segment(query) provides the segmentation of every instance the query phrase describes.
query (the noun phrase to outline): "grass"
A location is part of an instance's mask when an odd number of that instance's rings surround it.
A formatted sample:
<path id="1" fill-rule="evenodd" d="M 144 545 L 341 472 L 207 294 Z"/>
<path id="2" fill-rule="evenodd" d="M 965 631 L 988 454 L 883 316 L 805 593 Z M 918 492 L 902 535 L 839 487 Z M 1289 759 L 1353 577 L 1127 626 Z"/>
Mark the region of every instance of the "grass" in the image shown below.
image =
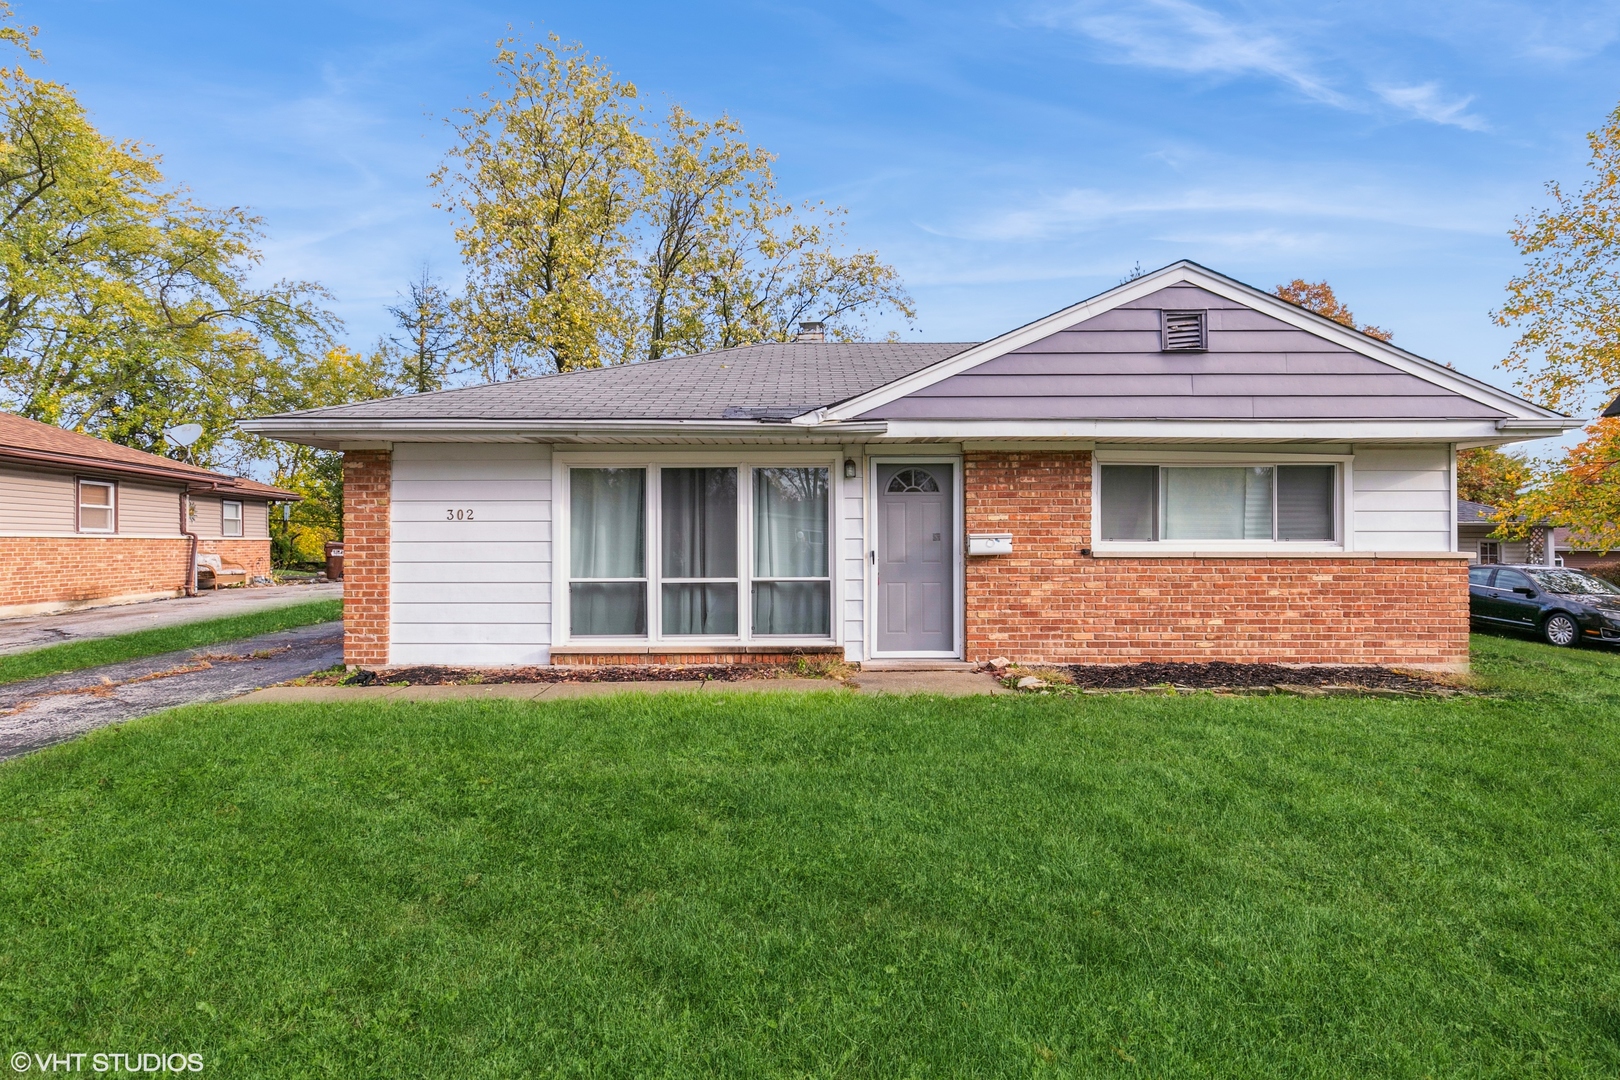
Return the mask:
<path id="1" fill-rule="evenodd" d="M 211 1076 L 555 1076 L 1614 1077 L 1620 1060 L 1620 656 L 1479 636 L 1475 663 L 1495 696 L 1437 700 L 1172 697 L 876 699 L 837 694 L 632 696 L 551 703 L 483 702 L 191 708 L 135 721 L 0 767 L 0 1051 L 197 1051 Z"/>
<path id="2" fill-rule="evenodd" d="M 342 600 L 323 600 L 290 605 L 235 616 L 176 625 L 103 638 L 73 642 L 0 657 L 0 684 L 141 658 L 184 649 L 200 647 L 342 618 Z"/>

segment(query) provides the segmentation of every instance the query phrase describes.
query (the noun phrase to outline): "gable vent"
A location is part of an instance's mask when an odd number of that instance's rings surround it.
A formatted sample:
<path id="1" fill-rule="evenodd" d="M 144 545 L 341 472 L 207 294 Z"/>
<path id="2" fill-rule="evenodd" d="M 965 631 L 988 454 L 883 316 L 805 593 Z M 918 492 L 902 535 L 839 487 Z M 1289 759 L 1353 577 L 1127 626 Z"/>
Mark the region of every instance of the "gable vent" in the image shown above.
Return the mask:
<path id="1" fill-rule="evenodd" d="M 1162 320 L 1162 351 L 1203 351 L 1207 350 L 1206 312 L 1201 310 L 1187 311 L 1163 310 L 1161 314 Z"/>

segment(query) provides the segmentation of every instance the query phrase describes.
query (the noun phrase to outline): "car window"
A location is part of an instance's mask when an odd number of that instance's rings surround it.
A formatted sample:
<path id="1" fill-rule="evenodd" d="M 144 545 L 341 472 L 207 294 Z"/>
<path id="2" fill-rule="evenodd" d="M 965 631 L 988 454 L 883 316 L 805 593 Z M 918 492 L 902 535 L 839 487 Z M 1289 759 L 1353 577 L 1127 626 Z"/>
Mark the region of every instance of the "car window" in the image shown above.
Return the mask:
<path id="1" fill-rule="evenodd" d="M 1535 580 L 1551 593 L 1571 595 L 1594 594 L 1620 594 L 1620 589 L 1609 583 L 1592 575 L 1571 569 L 1561 569 L 1540 570 L 1534 574 Z"/>
<path id="2" fill-rule="evenodd" d="M 1534 586 L 1530 578 L 1521 572 L 1510 570 L 1498 570 L 1494 587 L 1501 589 L 1510 590 L 1518 588 L 1533 588 Z"/>
<path id="3" fill-rule="evenodd" d="M 1491 582 L 1491 576 L 1497 572 L 1494 567 L 1486 566 L 1470 567 L 1469 576 L 1470 585 L 1477 586 L 1489 586 Z"/>

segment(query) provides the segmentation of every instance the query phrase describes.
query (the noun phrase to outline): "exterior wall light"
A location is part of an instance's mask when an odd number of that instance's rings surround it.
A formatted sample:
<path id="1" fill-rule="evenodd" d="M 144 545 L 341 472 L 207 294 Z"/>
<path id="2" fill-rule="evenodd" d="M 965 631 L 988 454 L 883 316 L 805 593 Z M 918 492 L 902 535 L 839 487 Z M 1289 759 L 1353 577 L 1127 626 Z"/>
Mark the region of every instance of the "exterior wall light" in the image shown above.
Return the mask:
<path id="1" fill-rule="evenodd" d="M 845 479 L 852 480 L 857 479 L 857 467 L 856 462 L 852 459 L 846 458 L 843 464 L 843 474 Z"/>

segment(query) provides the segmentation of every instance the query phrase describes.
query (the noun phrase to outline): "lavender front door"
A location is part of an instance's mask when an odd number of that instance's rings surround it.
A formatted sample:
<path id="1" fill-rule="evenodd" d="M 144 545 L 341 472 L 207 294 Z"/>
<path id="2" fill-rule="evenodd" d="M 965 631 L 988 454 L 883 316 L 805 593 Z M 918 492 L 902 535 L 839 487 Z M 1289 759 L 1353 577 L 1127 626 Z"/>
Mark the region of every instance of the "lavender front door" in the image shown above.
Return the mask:
<path id="1" fill-rule="evenodd" d="M 877 619 L 876 650 L 881 653 L 950 653 L 954 651 L 954 558 L 955 531 L 952 515 L 953 467 L 949 464 L 920 465 L 891 464 L 877 466 Z"/>

